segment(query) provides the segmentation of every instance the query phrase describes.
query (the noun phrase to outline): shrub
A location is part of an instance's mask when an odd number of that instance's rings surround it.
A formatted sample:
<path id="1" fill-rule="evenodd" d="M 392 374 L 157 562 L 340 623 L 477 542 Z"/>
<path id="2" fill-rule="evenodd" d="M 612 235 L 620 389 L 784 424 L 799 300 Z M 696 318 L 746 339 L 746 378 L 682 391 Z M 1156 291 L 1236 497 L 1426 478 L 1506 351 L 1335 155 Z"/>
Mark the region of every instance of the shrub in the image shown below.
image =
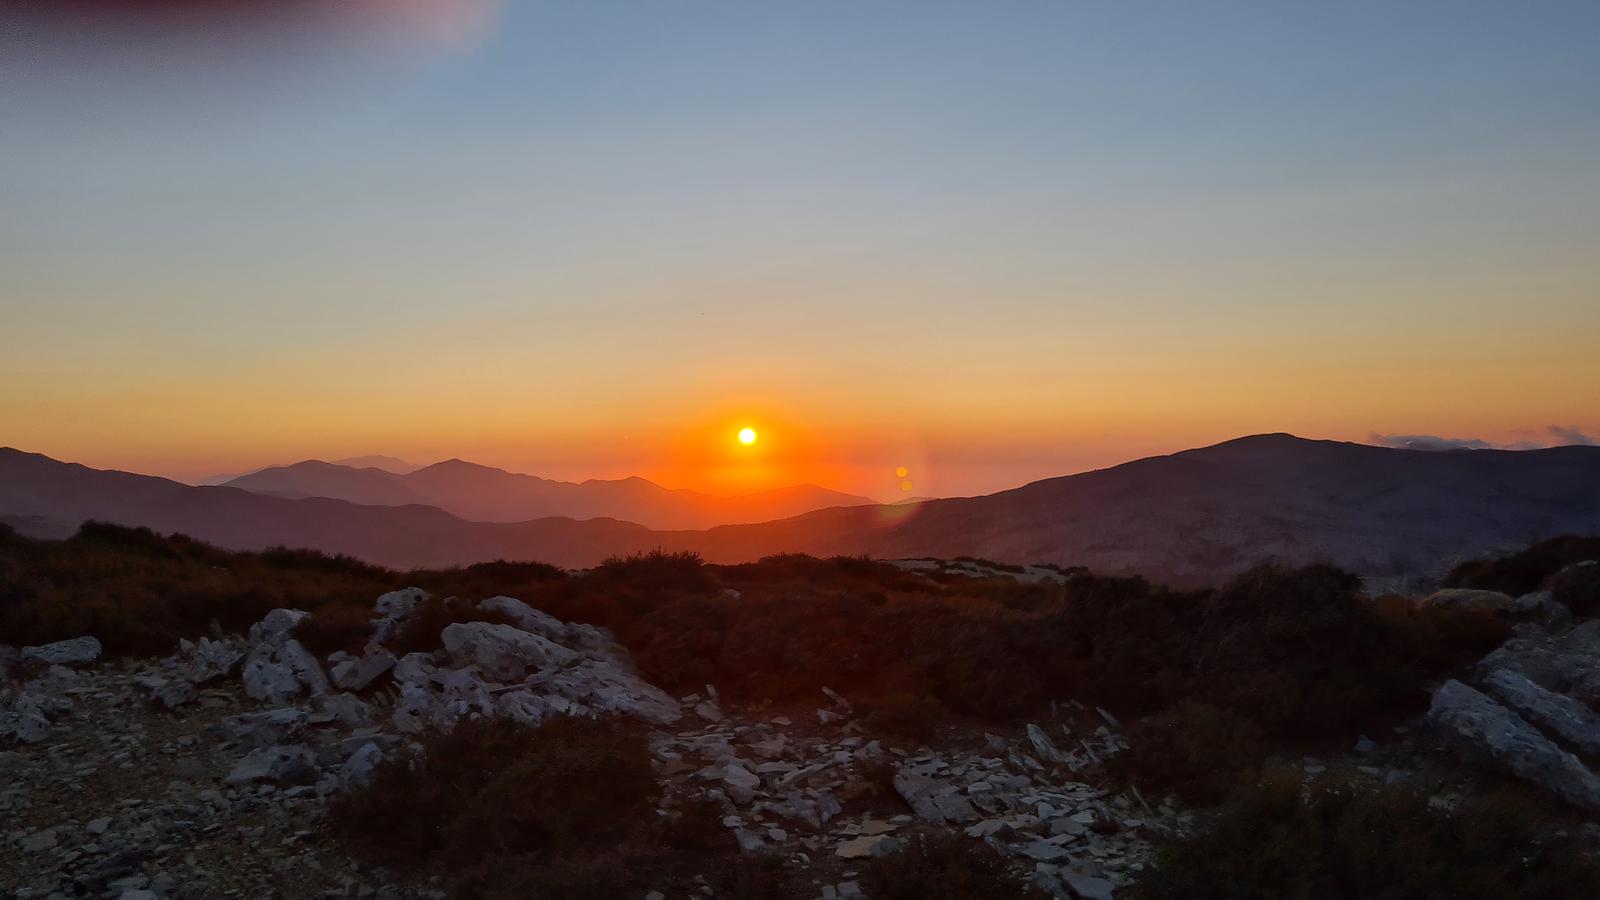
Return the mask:
<path id="1" fill-rule="evenodd" d="M 696 592 L 710 591 L 716 587 L 699 554 L 692 551 L 668 552 L 657 549 L 644 554 L 608 558 L 594 570 L 595 576 L 612 582 L 670 590 Z"/>
<path id="2" fill-rule="evenodd" d="M 1455 566 L 1443 581 L 1443 586 L 1494 590 L 1516 596 L 1541 589 L 1553 575 L 1569 565 L 1587 560 L 1600 560 L 1600 536 L 1590 537 L 1564 536 L 1537 543 L 1522 551 L 1501 557 L 1466 561 Z"/>
<path id="3" fill-rule="evenodd" d="M 1549 585 L 1554 599 L 1564 604 L 1575 614 L 1582 616 L 1592 616 L 1600 607 L 1600 564 L 1589 561 L 1567 565 L 1550 579 Z"/>
<path id="4" fill-rule="evenodd" d="M 1187 701 L 1172 710 L 1139 722 L 1132 736 L 1132 749 L 1111 761 L 1111 773 L 1122 781 L 1136 783 L 1161 794 L 1177 793 L 1192 803 L 1213 804 L 1229 795 L 1265 752 L 1261 728 L 1242 715 L 1198 702 Z"/>
<path id="5" fill-rule="evenodd" d="M 1571 840 L 1556 834 L 1546 813 L 1516 795 L 1498 794 L 1468 799 L 1452 813 L 1433 805 L 1428 792 L 1327 777 L 1304 791 L 1298 771 L 1273 774 L 1223 807 L 1196 834 L 1166 842 L 1134 887 L 1132 896 L 1146 900 L 1201 897 L 1216 898 L 1294 897 L 1316 900 L 1352 897 L 1392 898 L 1396 900 L 1453 900 L 1460 897 L 1585 898 L 1600 895 L 1600 867 Z"/>
<path id="6" fill-rule="evenodd" d="M 877 900 L 969 900 L 973 898 L 1044 898 L 1042 894 L 1012 874 L 1005 859 L 985 843 L 954 832 L 943 832 L 937 835 L 913 834 L 901 852 L 872 860 L 865 874 L 867 895 Z"/>

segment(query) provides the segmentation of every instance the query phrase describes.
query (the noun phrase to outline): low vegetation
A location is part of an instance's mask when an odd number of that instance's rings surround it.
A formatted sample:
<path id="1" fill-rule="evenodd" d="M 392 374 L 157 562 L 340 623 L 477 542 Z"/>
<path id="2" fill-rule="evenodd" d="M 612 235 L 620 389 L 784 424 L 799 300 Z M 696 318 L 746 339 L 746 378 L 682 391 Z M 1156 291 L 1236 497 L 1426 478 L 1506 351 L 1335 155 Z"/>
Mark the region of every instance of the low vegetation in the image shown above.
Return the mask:
<path id="1" fill-rule="evenodd" d="M 1552 587 L 1551 582 L 1565 568 L 1577 563 L 1600 559 L 1600 537 L 1565 536 L 1537 543 L 1519 552 L 1499 557 L 1466 561 L 1455 566 L 1444 580 L 1444 586 L 1493 590 L 1516 596 Z"/>
<path id="2" fill-rule="evenodd" d="M 955 831 L 936 835 L 920 834 L 912 835 L 900 853 L 872 860 L 864 879 L 867 895 L 877 900 L 968 900 L 982 897 L 991 900 L 1044 899 L 1048 896 L 1026 884 L 1011 871 L 1005 858 L 981 841 L 973 841 Z"/>
<path id="3" fill-rule="evenodd" d="M 1193 835 L 1165 844 L 1132 893 L 1142 900 L 1170 900 L 1280 897 L 1313 900 L 1365 897 L 1399 900 L 1454 900 L 1465 896 L 1561 900 L 1600 897 L 1600 865 L 1550 820 L 1549 809 L 1507 792 L 1468 798 L 1452 810 L 1432 801 L 1430 791 L 1328 777 L 1305 789 L 1298 771 L 1278 774 L 1238 794 Z"/>
<path id="4" fill-rule="evenodd" d="M 818 702 L 824 686 L 846 693 L 879 735 L 904 743 L 927 742 L 951 719 L 1010 720 L 1036 714 L 1053 700 L 1073 698 L 1139 721 L 1135 752 L 1118 763 L 1120 774 L 1138 784 L 1199 799 L 1218 796 L 1272 747 L 1348 739 L 1372 724 L 1418 711 L 1429 679 L 1481 654 L 1504 637 L 1506 623 L 1457 613 L 1419 611 L 1403 598 L 1366 599 L 1354 577 L 1329 567 L 1258 568 L 1215 590 L 1173 591 L 1133 578 L 1110 578 L 1074 571 L 1066 583 L 1021 584 L 1009 577 L 932 579 L 867 559 L 776 556 L 747 565 L 707 566 L 694 554 L 655 553 L 614 560 L 576 577 L 539 564 L 492 563 L 457 569 L 400 573 L 310 551 L 231 553 L 182 537 L 162 537 L 146 530 L 91 524 L 69 541 L 36 541 L 0 530 L 0 632 L 16 643 L 37 643 L 92 632 L 115 654 L 168 653 L 177 638 L 201 635 L 213 619 L 226 631 L 242 630 L 271 608 L 290 605 L 316 613 L 298 634 L 316 652 L 360 647 L 373 596 L 415 583 L 438 597 L 424 607 L 414 640 L 401 636 L 402 649 L 429 650 L 448 621 L 499 620 L 475 606 L 484 596 L 510 594 L 560 618 L 606 626 L 628 647 L 645 678 L 680 694 L 714 683 L 725 698 L 738 703 L 804 706 Z"/>
<path id="5" fill-rule="evenodd" d="M 739 896 L 759 896 L 771 875 L 752 864 L 707 864 L 708 857 L 725 860 L 735 851 L 715 807 L 695 806 L 665 818 L 655 815 L 660 790 L 651 767 L 643 729 L 622 720 L 556 718 L 536 728 L 500 720 L 465 720 L 448 734 L 428 733 L 421 757 L 391 759 L 380 766 L 370 787 L 340 796 L 330 809 L 333 834 L 361 858 L 402 871 L 441 876 L 453 896 L 499 898 L 596 898 L 634 895 L 706 874 L 716 887 Z"/>

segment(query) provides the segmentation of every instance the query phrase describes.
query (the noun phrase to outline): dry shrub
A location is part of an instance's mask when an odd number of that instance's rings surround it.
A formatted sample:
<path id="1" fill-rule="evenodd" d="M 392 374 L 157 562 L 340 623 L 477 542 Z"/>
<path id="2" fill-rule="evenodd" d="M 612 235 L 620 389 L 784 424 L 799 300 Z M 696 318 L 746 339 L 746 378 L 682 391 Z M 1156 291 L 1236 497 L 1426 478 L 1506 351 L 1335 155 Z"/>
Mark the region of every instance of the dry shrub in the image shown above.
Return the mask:
<path id="1" fill-rule="evenodd" d="M 1261 729 L 1245 717 L 1204 703 L 1186 702 L 1171 710 L 1141 721 L 1134 730 L 1131 750 L 1113 759 L 1109 767 L 1115 778 L 1141 786 L 1158 794 L 1176 793 L 1192 803 L 1212 804 L 1227 797 L 1264 754 L 1264 743 Z"/>
<path id="2" fill-rule="evenodd" d="M 1433 805 L 1427 791 L 1325 777 L 1305 791 L 1299 772 L 1289 771 L 1272 775 L 1226 804 L 1197 834 L 1167 842 L 1134 887 L 1132 896 L 1145 899 L 1286 897 L 1316 900 L 1356 897 L 1391 898 L 1395 900 L 1455 900 L 1466 896 L 1559 900 L 1600 897 L 1600 865 L 1555 827 L 1547 810 L 1519 795 L 1502 793 L 1466 799 L 1453 813 Z"/>
<path id="3" fill-rule="evenodd" d="M 1005 859 L 985 843 L 954 832 L 942 832 L 936 835 L 912 834 L 901 852 L 872 860 L 864 875 L 866 894 L 876 900 L 969 900 L 973 898 L 1044 898 L 1042 894 L 1011 873 Z"/>

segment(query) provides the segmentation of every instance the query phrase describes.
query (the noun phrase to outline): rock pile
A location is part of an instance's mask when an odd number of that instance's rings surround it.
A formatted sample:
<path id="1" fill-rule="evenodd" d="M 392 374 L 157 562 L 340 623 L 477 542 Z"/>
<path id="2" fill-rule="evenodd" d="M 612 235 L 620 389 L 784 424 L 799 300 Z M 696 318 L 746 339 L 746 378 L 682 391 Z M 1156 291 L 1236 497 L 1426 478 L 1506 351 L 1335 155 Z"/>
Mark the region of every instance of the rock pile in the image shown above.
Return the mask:
<path id="1" fill-rule="evenodd" d="M 753 717 L 722 709 L 715 690 L 675 699 L 637 677 L 625 652 L 598 628 L 562 622 L 509 597 L 479 603 L 499 621 L 459 621 L 443 626 L 434 652 L 406 652 L 396 641 L 430 597 L 410 588 L 379 597 L 365 647 L 321 660 L 295 636 L 309 613 L 274 609 L 241 636 L 213 635 L 180 645 L 170 658 L 97 664 L 99 644 L 88 637 L 7 654 L 28 676 L 0 693 L 0 741 L 17 747 L 0 754 L 0 870 L 15 873 L 16 896 L 157 898 L 224 896 L 433 896 L 436 892 L 363 867 L 317 839 L 331 797 L 369 784 L 382 760 L 421 752 L 412 736 L 475 716 L 504 716 L 534 725 L 552 716 L 625 714 L 653 725 L 649 744 L 664 789 L 663 812 L 692 799 L 721 805 L 723 825 L 745 853 L 774 853 L 816 875 L 821 897 L 861 896 L 856 865 L 900 851 L 916 833 L 956 829 L 1005 853 L 1034 883 L 1056 897 L 1107 897 L 1142 866 L 1149 839 L 1177 815 L 1170 807 L 1151 808 L 1135 793 L 1113 795 L 1082 780 L 1090 767 L 1127 747 L 1114 718 L 1082 708 L 1077 732 L 1060 723 L 1035 724 L 1013 736 L 985 735 L 966 750 L 890 749 L 865 735 L 848 700 L 832 690 L 813 717 Z"/>
<path id="2" fill-rule="evenodd" d="M 1073 778 L 1093 756 L 1108 757 L 1127 747 L 1121 735 L 1104 724 L 1080 738 L 1058 725 L 1059 741 L 1075 745 L 1075 752 L 1062 751 L 1041 725 L 1030 725 L 1022 738 L 985 735 L 982 747 L 969 753 L 905 752 L 868 739 L 847 712 L 848 703 L 830 691 L 831 706 L 819 711 L 817 726 L 780 716 L 746 723 L 723 714 L 710 699 L 697 695 L 680 698 L 683 705 L 697 709 L 698 725 L 672 733 L 656 732 L 650 745 L 669 789 L 667 805 L 687 796 L 708 797 L 724 806 L 724 823 L 744 851 L 778 853 L 802 866 L 825 872 L 828 859 L 841 863 L 897 853 L 915 832 L 957 828 L 1014 859 L 1035 885 L 1056 897 L 1106 897 L 1143 867 L 1151 836 L 1166 830 L 1179 813 L 1169 807 L 1152 809 L 1132 792 L 1114 795 Z M 845 814 L 862 796 L 891 789 L 903 812 Z M 849 881 L 820 885 L 823 895 L 847 896 L 858 887 Z"/>

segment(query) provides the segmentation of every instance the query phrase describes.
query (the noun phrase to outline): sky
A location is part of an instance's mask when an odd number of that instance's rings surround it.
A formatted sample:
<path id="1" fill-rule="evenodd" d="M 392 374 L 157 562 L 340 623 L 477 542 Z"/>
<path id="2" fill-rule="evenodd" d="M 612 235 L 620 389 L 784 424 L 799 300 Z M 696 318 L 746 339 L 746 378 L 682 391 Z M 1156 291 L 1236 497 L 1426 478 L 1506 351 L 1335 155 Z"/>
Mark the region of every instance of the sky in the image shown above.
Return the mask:
<path id="1" fill-rule="evenodd" d="M 1403 444 L 1408 437 L 1512 447 L 1588 440 L 1600 427 L 1600 3 L 1357 3 L 529 2 L 394 0 L 126 4 L 21 2 L 0 15 L 0 381 L 0 443 L 92 465 L 193 479 L 301 459 L 385 453 L 420 462 L 456 457 L 559 478 L 640 476 L 726 494 L 808 480 L 885 499 L 972 494 L 1259 432 Z"/>

